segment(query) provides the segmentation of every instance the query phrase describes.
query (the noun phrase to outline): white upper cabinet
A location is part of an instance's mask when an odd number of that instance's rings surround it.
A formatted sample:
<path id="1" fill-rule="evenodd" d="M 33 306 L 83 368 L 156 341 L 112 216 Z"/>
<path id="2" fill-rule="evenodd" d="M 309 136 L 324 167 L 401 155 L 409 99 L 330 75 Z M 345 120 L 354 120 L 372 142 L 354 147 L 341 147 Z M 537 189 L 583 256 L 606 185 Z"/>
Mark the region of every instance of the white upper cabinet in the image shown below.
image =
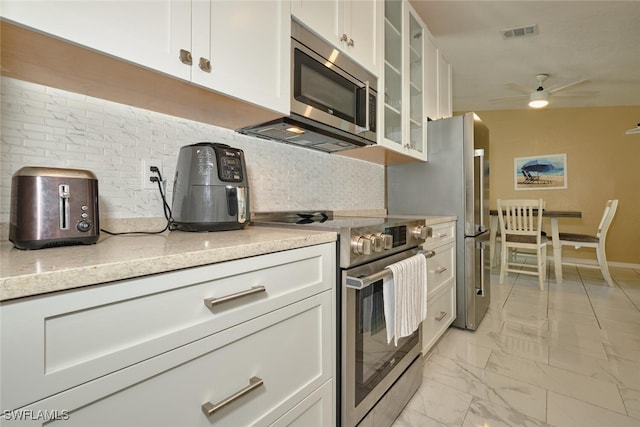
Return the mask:
<path id="1" fill-rule="evenodd" d="M 376 76 L 380 75 L 379 49 L 381 49 L 378 35 L 381 30 L 379 26 L 382 5 L 379 0 L 291 0 L 291 13 L 299 21 L 345 53 L 369 71 Z"/>
<path id="2" fill-rule="evenodd" d="M 425 111 L 428 118 L 432 120 L 435 120 L 439 118 L 438 105 L 438 49 L 429 33 L 425 39 L 425 81 L 427 94 Z"/>
<path id="3" fill-rule="evenodd" d="M 34 1 L 4 0 L 2 6 L 3 17 L 20 24 L 127 61 L 152 69 L 285 114 L 289 113 L 289 71 L 290 3 L 284 0 L 247 1 L 183 0 L 110 1 L 95 0 L 75 1 L 56 0 Z"/>
<path id="4" fill-rule="evenodd" d="M 168 74 L 185 79 L 189 79 L 190 72 L 178 59 L 180 49 L 190 46 L 191 34 L 191 3 L 187 1 L 156 0 L 152 1 L 82 1 L 46 0 L 40 1 L 2 0 L 2 16 L 23 25 L 101 52 Z"/>
<path id="5" fill-rule="evenodd" d="M 427 133 L 425 59 L 425 39 L 427 35 L 425 25 L 407 1 L 387 0 L 384 3 L 384 65 L 383 76 L 379 83 L 379 116 L 382 127 L 380 145 L 422 161 L 427 160 Z"/>
<path id="6" fill-rule="evenodd" d="M 426 46 L 426 56 L 425 77 L 427 88 L 426 114 L 429 119 L 433 120 L 451 117 L 452 115 L 451 66 L 443 54 L 442 50 L 436 46 L 429 32 L 425 40 Z"/>
<path id="7" fill-rule="evenodd" d="M 438 103 L 438 118 L 447 118 L 452 116 L 452 67 L 439 48 L 438 51 L 438 93 L 437 97 Z"/>
<path id="8" fill-rule="evenodd" d="M 191 81 L 197 84 L 226 94 L 288 115 L 290 111 L 290 9 L 288 1 L 264 0 L 240 1 L 205 1 L 197 0 L 193 2 L 192 54 Z"/>

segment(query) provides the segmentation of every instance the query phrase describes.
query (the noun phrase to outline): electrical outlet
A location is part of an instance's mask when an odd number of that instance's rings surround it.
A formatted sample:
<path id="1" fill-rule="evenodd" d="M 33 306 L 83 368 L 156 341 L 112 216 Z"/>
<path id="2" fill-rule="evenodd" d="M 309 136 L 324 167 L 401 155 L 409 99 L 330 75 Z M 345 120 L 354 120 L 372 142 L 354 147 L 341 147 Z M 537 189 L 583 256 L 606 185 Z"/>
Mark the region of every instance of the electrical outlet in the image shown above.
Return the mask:
<path id="1" fill-rule="evenodd" d="M 160 162 L 156 162 L 149 160 L 141 159 L 141 190 L 158 190 L 158 185 L 156 182 L 152 182 L 150 178 L 154 177 L 158 175 L 150 171 L 151 166 L 156 166 L 161 170 Z"/>

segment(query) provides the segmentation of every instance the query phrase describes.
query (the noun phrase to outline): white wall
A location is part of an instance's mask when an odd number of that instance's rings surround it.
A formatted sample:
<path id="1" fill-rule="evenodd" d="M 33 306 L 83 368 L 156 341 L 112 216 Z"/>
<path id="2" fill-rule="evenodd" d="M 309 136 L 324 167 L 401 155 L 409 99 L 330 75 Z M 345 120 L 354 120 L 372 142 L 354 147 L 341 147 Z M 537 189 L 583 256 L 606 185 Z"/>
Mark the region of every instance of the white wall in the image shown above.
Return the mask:
<path id="1" fill-rule="evenodd" d="M 1 78 L 1 99 L 0 222 L 8 222 L 10 205 L 11 177 L 21 166 L 45 166 L 89 169 L 98 176 L 101 218 L 134 218 L 163 216 L 158 190 L 142 189 L 141 159 L 147 160 L 160 167 L 164 178 L 168 181 L 168 194 L 172 196 L 172 183 L 179 147 L 202 141 L 221 142 L 244 150 L 250 183 L 252 211 L 307 210 L 325 209 L 336 210 L 384 209 L 384 166 L 244 136 L 230 130 L 9 78 Z"/>

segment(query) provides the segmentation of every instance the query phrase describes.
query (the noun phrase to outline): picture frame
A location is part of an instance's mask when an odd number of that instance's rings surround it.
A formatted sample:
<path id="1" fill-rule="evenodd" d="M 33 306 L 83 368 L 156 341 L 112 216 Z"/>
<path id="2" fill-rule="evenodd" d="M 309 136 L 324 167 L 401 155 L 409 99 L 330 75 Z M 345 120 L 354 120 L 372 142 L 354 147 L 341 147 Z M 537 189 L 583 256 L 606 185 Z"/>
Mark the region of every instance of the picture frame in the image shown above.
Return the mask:
<path id="1" fill-rule="evenodd" d="M 514 158 L 514 186 L 515 190 L 543 190 L 564 189 L 568 189 L 567 178 L 567 154 L 551 154 L 526 157 L 520 157 Z"/>

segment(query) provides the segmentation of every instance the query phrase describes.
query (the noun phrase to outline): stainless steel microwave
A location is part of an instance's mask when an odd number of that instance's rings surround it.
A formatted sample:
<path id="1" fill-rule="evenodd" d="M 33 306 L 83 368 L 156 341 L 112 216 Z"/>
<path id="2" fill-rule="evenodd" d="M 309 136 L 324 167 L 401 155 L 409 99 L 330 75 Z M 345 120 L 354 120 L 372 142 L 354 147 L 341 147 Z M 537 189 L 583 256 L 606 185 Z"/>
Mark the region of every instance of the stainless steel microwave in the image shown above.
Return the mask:
<path id="1" fill-rule="evenodd" d="M 291 54 L 291 116 L 239 130 L 239 132 L 328 152 L 333 152 L 375 144 L 377 140 L 376 121 L 377 77 L 372 74 L 340 51 L 295 21 L 292 21 Z"/>

